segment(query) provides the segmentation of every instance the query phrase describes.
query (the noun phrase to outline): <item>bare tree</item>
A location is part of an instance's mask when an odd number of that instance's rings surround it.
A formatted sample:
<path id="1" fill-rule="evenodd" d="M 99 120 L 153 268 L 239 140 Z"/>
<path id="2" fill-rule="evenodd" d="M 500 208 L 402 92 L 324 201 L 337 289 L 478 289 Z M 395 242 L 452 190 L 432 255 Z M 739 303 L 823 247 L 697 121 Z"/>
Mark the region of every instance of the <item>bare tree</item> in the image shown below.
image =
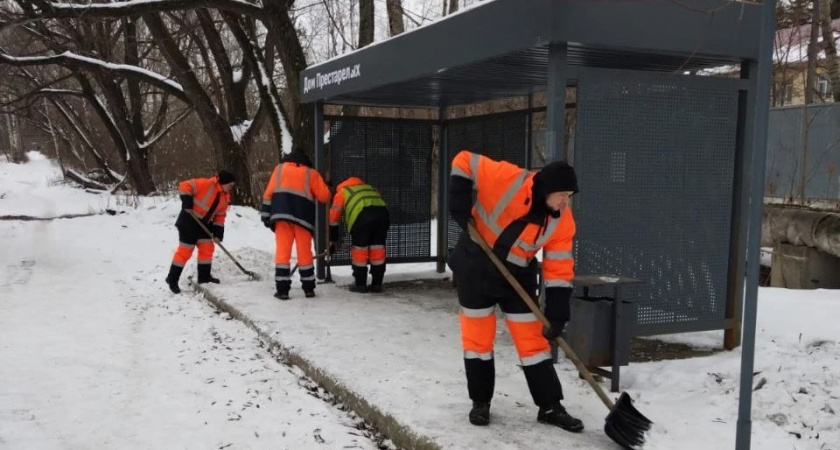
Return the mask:
<path id="1" fill-rule="evenodd" d="M 19 57 L 4 53 L 0 54 L 0 64 L 19 67 L 45 66 L 54 67 L 52 80 L 41 81 L 41 85 L 51 85 L 56 79 L 73 78 L 82 94 L 102 121 L 126 169 L 133 186 L 139 194 L 146 195 L 156 190 L 149 164 L 151 129 L 144 126 L 144 94 L 139 83 L 143 83 L 151 88 L 167 91 L 178 97 L 184 98 L 180 87 L 163 76 L 154 73 L 139 66 L 140 56 L 136 41 L 136 28 L 132 19 L 92 21 L 69 19 L 65 21 L 44 20 L 31 22 L 17 29 L 37 42 L 36 50 L 41 56 Z M 39 95 L 39 89 L 35 89 L 20 98 Z M 28 2 L 20 2 L 21 9 L 27 11 Z M 116 60 L 117 64 L 104 62 Z"/>
<path id="2" fill-rule="evenodd" d="M 824 49 L 826 56 L 826 61 L 833 94 L 833 98 L 835 102 L 840 101 L 840 66 L 838 62 L 836 43 L 833 33 L 831 15 L 830 0 L 819 0 L 819 14 L 823 40 Z"/>
<path id="3" fill-rule="evenodd" d="M 211 138 L 218 165 L 227 167 L 239 175 L 236 199 L 240 201 L 251 195 L 250 176 L 246 162 L 248 154 L 248 139 L 256 134 L 254 124 L 260 124 L 262 115 L 272 118 L 274 130 L 291 132 L 292 138 L 278 140 L 278 146 L 287 140 L 302 148 L 311 149 L 314 136 L 312 130 L 313 106 L 300 104 L 300 85 L 299 74 L 307 65 L 300 40 L 290 15 L 291 0 L 266 1 L 261 5 L 232 0 L 210 0 L 202 3 L 184 1 L 156 2 L 130 2 L 120 6 L 63 2 L 60 6 L 39 0 L 37 8 L 28 0 L 16 0 L 27 13 L 26 20 L 42 20 L 56 17 L 65 19 L 82 15 L 86 17 L 141 17 L 182 89 L 182 95 L 195 110 L 204 130 Z M 217 85 L 225 94 L 225 107 L 217 109 L 212 100 L 221 98 L 217 90 L 211 91 L 202 82 L 212 87 L 215 76 L 204 76 L 193 65 L 202 58 L 215 60 L 217 69 L 225 66 L 218 46 L 208 40 L 207 53 L 193 56 L 193 52 L 185 52 L 180 43 L 181 37 L 187 34 L 174 11 L 202 9 L 207 7 L 261 21 L 276 42 L 263 47 L 253 32 L 246 32 L 245 36 L 261 54 L 258 59 L 254 52 L 236 48 L 248 68 L 236 73 L 236 79 L 225 83 L 225 70 L 219 69 Z M 273 55 L 276 50 L 279 54 L 286 80 L 286 95 L 288 127 L 284 121 L 283 102 L 278 101 L 280 94 L 273 76 Z M 252 116 L 249 110 L 243 115 L 241 87 L 250 83 L 258 88 L 260 104 Z M 259 80 L 255 80 L 254 73 L 262 60 L 266 66 Z M 243 34 L 238 34 L 237 43 L 243 44 Z M 205 25 L 203 29 L 205 36 L 212 36 Z"/>

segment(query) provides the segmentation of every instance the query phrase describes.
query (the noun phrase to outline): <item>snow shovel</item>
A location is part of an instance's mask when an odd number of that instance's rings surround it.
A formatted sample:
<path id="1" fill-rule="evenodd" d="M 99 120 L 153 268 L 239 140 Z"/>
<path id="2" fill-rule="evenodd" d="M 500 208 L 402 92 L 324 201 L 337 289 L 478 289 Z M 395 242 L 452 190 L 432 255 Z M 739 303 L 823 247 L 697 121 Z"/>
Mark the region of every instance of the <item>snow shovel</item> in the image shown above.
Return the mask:
<path id="1" fill-rule="evenodd" d="M 324 241 L 327 247 L 325 251 L 319 254 L 316 258 L 317 259 L 322 256 L 324 257 L 325 269 L 325 278 L 317 283 L 320 284 L 334 283 L 331 273 L 331 258 L 332 254 L 329 250 L 330 243 L 329 236 L 329 228 L 327 225 L 324 229 Z M 329 209 L 327 207 L 327 212 Z M 338 251 L 338 248 L 335 250 Z"/>
<path id="2" fill-rule="evenodd" d="M 607 395 L 603 389 L 594 379 L 592 375 L 564 339 L 558 336 L 555 340 L 558 346 L 562 349 L 610 411 L 605 420 L 605 433 L 614 441 L 625 449 L 634 450 L 644 444 L 644 433 L 651 428 L 652 422 L 638 411 L 632 404 L 632 400 L 626 392 L 622 393 L 618 401 L 614 403 Z M 467 227 L 472 240 L 480 245 L 489 258 L 535 315 L 546 328 L 550 327 L 550 323 L 530 296 L 508 270 L 480 235 L 471 221 Z"/>
<path id="3" fill-rule="evenodd" d="M 252 280 L 258 281 L 262 278 L 257 274 L 244 268 L 224 246 L 219 242 L 215 242 L 224 252 L 235 264 L 238 268 Z M 215 239 L 215 237 L 213 234 L 198 217 L 195 216 L 191 211 L 189 214 L 198 224 L 205 233 L 212 238 Z"/>
<path id="4" fill-rule="evenodd" d="M 324 257 L 327 253 L 327 251 L 325 251 L 320 253 L 313 256 L 313 260 L 315 260 Z M 297 270 L 299 266 L 299 263 L 296 263 L 290 272 L 290 276 L 294 275 L 294 274 Z"/>

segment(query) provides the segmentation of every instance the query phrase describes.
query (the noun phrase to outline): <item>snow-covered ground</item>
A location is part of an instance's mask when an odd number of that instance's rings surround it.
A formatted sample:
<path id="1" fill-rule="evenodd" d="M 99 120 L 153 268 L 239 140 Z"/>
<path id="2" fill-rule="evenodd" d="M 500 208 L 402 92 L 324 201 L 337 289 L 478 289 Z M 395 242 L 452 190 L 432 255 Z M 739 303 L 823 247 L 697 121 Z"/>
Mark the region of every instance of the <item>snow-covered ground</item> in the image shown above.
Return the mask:
<path id="1" fill-rule="evenodd" d="M 255 331 L 217 311 L 187 286 L 186 277 L 196 270 L 189 264 L 182 280 L 183 295 L 172 295 L 162 283 L 178 238 L 172 225 L 180 205 L 176 198 L 132 199 L 96 195 L 55 184 L 59 172 L 50 162 L 31 153 L 31 163 L 15 166 L 0 159 L 0 216 L 41 216 L 99 213 L 107 206 L 123 213 L 47 221 L 0 220 L 0 449 L 103 448 L 376 448 L 376 444 L 359 430 L 357 418 L 310 394 L 313 385 L 297 368 L 284 365 L 264 349 Z M 230 215 L 225 244 L 249 268 L 265 275 L 263 282 L 248 281 L 218 250 L 213 268 L 224 284 L 208 287 L 213 294 L 247 316 L 265 334 L 300 355 L 401 424 L 444 448 L 617 449 L 601 430 L 606 409 L 566 361 L 556 366 L 566 393 L 565 406 L 586 423 L 586 431 L 578 436 L 539 424 L 505 326 L 500 324 L 496 350 L 497 381 L 490 428 L 471 427 L 465 419 L 468 408 L 454 292 L 443 288 L 405 287 L 377 296 L 351 294 L 341 285 L 350 281 L 347 267 L 332 270 L 339 285 L 319 285 L 317 299 L 304 301 L 296 280 L 290 302 L 272 299 L 271 258 L 274 237 L 259 223 L 257 211 L 236 207 Z M 760 288 L 752 444 L 755 449 L 839 450 L 840 444 L 840 347 L 837 342 L 840 293 L 827 290 L 805 291 Z M 707 357 L 633 364 L 622 369 L 622 389 L 631 394 L 638 408 L 656 423 L 644 449 L 733 449 L 737 416 L 740 349 Z M 703 348 L 721 346 L 722 331 L 658 337 Z M 429 277 L 433 272 L 430 265 L 391 265 L 386 280 Z"/>
<path id="2" fill-rule="evenodd" d="M 106 215 L 50 221 L 0 221 L 0 449 L 96 449 L 377 448 L 355 428 L 359 421 L 311 394 L 313 383 L 302 377 L 302 372 L 278 362 L 259 343 L 254 333 L 238 322 L 219 314 L 193 292 L 174 297 L 162 284 L 177 239 L 171 228 L 176 202 L 145 199 L 142 207 L 117 216 Z M 31 153 L 32 163 L 17 166 L 0 161 L 0 215 L 27 215 L 82 214 L 101 211 L 109 199 L 66 187 L 49 185 L 59 177 L 51 163 Z"/>

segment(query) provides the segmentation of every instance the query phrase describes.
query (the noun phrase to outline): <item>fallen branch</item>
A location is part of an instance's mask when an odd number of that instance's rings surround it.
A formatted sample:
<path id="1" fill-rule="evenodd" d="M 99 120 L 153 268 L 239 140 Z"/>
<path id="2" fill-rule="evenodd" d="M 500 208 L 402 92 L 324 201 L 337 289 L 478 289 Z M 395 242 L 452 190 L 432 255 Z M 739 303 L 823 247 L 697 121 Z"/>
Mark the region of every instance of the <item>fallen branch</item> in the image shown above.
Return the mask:
<path id="1" fill-rule="evenodd" d="M 108 186 L 102 183 L 96 181 L 84 176 L 72 169 L 66 169 L 64 172 L 64 177 L 77 183 L 86 189 L 92 189 L 100 191 L 106 191 L 110 188 Z"/>

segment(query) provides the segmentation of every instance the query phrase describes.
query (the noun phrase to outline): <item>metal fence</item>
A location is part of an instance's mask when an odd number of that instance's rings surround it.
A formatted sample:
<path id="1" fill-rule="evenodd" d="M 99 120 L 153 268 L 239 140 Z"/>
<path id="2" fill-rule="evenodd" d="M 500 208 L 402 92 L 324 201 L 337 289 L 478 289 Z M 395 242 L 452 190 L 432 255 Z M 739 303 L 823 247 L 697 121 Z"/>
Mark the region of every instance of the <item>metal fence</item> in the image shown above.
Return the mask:
<path id="1" fill-rule="evenodd" d="M 379 189 L 388 205 L 391 222 L 387 240 L 388 263 L 431 261 L 431 240 L 432 156 L 432 129 L 434 121 L 348 117 L 326 117 L 330 124 L 330 161 L 333 189 L 348 176 L 356 176 Z M 342 220 L 342 231 L 345 248 L 334 256 L 335 264 L 350 264 L 349 238 Z"/>
<path id="2" fill-rule="evenodd" d="M 771 109 L 769 116 L 768 133 L 767 164 L 765 187 L 765 196 L 804 200 L 827 200 L 835 202 L 840 201 L 840 143 L 840 105 L 830 104 L 826 105 L 797 106 Z"/>

